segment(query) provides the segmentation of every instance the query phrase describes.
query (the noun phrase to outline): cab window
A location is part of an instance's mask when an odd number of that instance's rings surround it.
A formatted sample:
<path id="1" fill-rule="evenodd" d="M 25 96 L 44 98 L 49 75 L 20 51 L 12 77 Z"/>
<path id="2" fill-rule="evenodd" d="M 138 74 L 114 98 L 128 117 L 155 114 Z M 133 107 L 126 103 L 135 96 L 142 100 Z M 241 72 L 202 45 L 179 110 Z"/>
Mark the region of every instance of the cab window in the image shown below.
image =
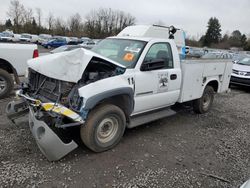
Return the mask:
<path id="1" fill-rule="evenodd" d="M 169 69 L 174 68 L 173 65 L 173 59 L 172 54 L 171 47 L 169 43 L 156 43 L 152 45 L 149 50 L 145 57 L 144 61 L 142 62 L 146 63 L 152 61 L 159 60 L 163 60 L 164 62 L 164 69 Z"/>

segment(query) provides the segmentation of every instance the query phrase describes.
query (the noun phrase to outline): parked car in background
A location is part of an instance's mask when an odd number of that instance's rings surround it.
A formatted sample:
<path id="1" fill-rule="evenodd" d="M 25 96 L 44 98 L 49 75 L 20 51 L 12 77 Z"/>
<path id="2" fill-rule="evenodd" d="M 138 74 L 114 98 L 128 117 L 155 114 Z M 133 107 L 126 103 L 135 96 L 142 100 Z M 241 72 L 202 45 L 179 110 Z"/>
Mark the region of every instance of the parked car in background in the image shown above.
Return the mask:
<path id="1" fill-rule="evenodd" d="M 18 76 L 24 76 L 28 66 L 27 64 L 27 60 L 37 57 L 38 57 L 38 54 L 37 45 L 31 44 L 18 44 L 4 43 L 0 43 L 0 98 L 2 98 L 8 96 L 12 90 L 14 86 L 14 81 L 19 84 L 19 80 Z"/>
<path id="2" fill-rule="evenodd" d="M 236 63 L 233 64 L 233 68 L 231 76 L 230 84 L 235 85 L 250 86 L 250 56 L 245 58 L 244 58 Z"/>
<path id="3" fill-rule="evenodd" d="M 55 54 L 53 53 L 58 53 L 66 51 L 70 51 L 78 48 L 83 48 L 83 46 L 79 45 L 66 45 L 56 48 L 49 53 Z"/>
<path id="4" fill-rule="evenodd" d="M 80 42 L 81 43 L 82 43 L 87 40 L 90 40 L 90 38 L 86 37 L 81 37 Z"/>
<path id="5" fill-rule="evenodd" d="M 31 41 L 32 43 L 36 43 L 37 44 L 38 43 L 38 39 L 39 39 L 38 35 L 33 35 L 35 34 L 31 35 L 32 36 Z"/>
<path id="6" fill-rule="evenodd" d="M 20 41 L 25 42 L 31 42 L 32 38 L 32 35 L 27 33 L 23 33 L 22 35 L 21 33 Z"/>
<path id="7" fill-rule="evenodd" d="M 68 45 L 75 45 L 79 44 L 80 40 L 76 37 L 69 37 Z"/>
<path id="8" fill-rule="evenodd" d="M 94 43 L 97 44 L 103 39 L 93 39 Z"/>
<path id="9" fill-rule="evenodd" d="M 51 41 L 52 36 L 48 34 L 40 34 L 38 37 L 38 44 L 40 44 L 40 45 L 49 41 L 50 39 Z"/>
<path id="10" fill-rule="evenodd" d="M 97 44 L 91 39 L 87 40 L 84 41 L 84 42 L 80 44 L 81 46 L 87 49 L 91 49 L 92 48 Z"/>
<path id="11" fill-rule="evenodd" d="M 0 37 L 0 41 L 5 42 L 13 42 L 14 40 L 14 34 L 9 32 L 2 32 L 1 36 Z"/>
<path id="12" fill-rule="evenodd" d="M 65 38 L 56 38 L 58 39 L 53 39 L 49 41 L 48 42 L 43 44 L 44 47 L 49 49 L 52 48 L 56 48 L 62 46 L 67 45 L 67 42 Z"/>
<path id="13" fill-rule="evenodd" d="M 232 59 L 233 57 L 234 56 L 230 53 L 222 52 L 209 52 L 204 55 L 200 57 L 203 59 Z"/>
<path id="14" fill-rule="evenodd" d="M 186 56 L 192 58 L 199 58 L 205 54 L 203 49 L 199 48 L 189 47 L 190 46 L 186 47 Z"/>
<path id="15" fill-rule="evenodd" d="M 19 42 L 21 37 L 21 34 L 14 34 L 13 42 L 14 41 L 15 42 Z"/>

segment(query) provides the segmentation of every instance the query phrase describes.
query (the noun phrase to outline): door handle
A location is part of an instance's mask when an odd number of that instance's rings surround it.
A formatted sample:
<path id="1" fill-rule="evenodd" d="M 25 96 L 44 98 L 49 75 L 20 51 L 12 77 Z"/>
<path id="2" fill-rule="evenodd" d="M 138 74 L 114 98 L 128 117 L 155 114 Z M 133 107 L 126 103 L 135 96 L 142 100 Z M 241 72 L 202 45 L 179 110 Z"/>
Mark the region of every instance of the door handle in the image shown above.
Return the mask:
<path id="1" fill-rule="evenodd" d="M 171 76 L 170 74 L 170 79 L 172 80 L 176 80 L 177 79 L 177 75 L 176 74 L 172 74 Z"/>

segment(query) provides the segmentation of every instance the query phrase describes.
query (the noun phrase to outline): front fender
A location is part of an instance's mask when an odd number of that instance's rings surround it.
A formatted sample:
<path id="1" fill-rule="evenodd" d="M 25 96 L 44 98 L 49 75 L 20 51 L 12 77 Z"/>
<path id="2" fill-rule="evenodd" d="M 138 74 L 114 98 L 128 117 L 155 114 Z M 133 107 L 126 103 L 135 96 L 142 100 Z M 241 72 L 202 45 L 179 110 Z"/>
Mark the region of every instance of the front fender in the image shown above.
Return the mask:
<path id="1" fill-rule="evenodd" d="M 85 109 L 91 109 L 96 106 L 99 102 L 108 98 L 112 98 L 113 96 L 122 95 L 128 95 L 131 101 L 133 101 L 133 97 L 134 93 L 133 89 L 129 87 L 124 87 L 122 88 L 118 88 L 107 91 L 102 92 L 88 98 L 85 103 Z M 133 106 L 133 103 L 130 105 Z"/>

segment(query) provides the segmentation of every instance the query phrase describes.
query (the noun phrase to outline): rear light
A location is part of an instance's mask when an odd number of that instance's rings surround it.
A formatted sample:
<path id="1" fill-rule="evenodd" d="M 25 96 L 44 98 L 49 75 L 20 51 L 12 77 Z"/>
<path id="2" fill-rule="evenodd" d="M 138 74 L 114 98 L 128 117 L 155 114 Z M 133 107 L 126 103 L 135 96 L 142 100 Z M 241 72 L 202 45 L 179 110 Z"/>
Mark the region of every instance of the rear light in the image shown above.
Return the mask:
<path id="1" fill-rule="evenodd" d="M 33 58 L 35 58 L 39 57 L 39 53 L 37 49 L 36 48 L 33 52 Z"/>

